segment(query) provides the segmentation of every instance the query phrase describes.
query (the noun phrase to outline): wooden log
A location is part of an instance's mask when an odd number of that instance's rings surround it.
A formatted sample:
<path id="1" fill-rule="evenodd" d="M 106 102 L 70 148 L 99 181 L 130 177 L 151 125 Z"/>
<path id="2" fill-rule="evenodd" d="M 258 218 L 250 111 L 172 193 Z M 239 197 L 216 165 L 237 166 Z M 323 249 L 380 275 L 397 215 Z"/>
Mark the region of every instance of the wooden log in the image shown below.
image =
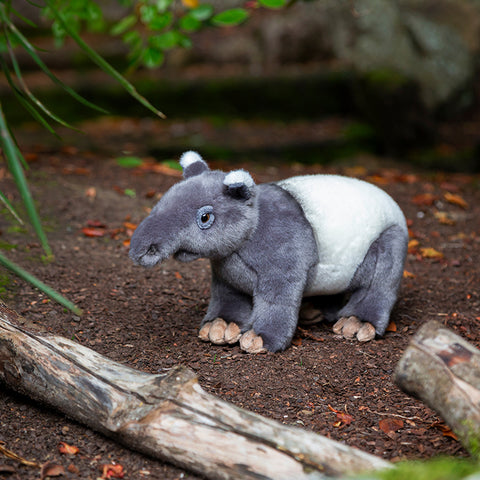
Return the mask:
<path id="1" fill-rule="evenodd" d="M 388 468 L 390 463 L 369 454 L 307 431 L 287 426 L 234 406 L 204 391 L 191 370 L 180 366 L 172 369 L 166 374 L 154 375 L 138 371 L 110 360 L 79 344 L 62 337 L 32 331 L 23 318 L 0 303 L 0 380 L 16 391 L 49 405 L 91 428 L 117 440 L 132 449 L 175 464 L 212 479 L 319 479 L 351 473 Z"/>
<path id="2" fill-rule="evenodd" d="M 479 456 L 480 440 L 480 351 L 468 342 L 437 322 L 432 321 L 426 324 L 416 333 L 397 366 L 395 373 L 395 382 L 406 392 L 420 399 L 437 412 L 446 422 L 459 439 L 465 448 L 475 455 Z"/>

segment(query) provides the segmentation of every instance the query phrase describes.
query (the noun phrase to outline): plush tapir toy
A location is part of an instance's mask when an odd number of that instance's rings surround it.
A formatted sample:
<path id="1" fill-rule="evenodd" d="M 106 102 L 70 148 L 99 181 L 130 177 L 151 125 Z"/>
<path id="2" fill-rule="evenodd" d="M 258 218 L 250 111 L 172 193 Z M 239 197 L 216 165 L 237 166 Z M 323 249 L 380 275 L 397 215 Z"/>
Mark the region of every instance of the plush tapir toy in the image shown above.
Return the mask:
<path id="1" fill-rule="evenodd" d="M 139 265 L 151 267 L 173 255 L 175 259 L 186 262 L 202 257 L 210 259 L 212 269 L 211 300 L 200 330 L 199 338 L 219 344 L 240 342 L 241 349 L 249 352 L 280 351 L 289 346 L 297 325 L 302 298 L 306 296 L 329 295 L 345 292 L 349 295 L 347 303 L 337 312 L 334 331 L 347 337 L 367 341 L 385 332 L 401 281 L 407 248 L 408 234 L 405 218 L 398 205 L 382 190 L 361 180 L 333 175 L 311 175 L 294 177 L 279 182 L 256 185 L 248 172 L 239 169 L 228 173 L 210 170 L 198 153 L 190 151 L 183 154 L 180 161 L 184 178 L 164 194 L 146 219 L 141 222 L 131 238 L 130 258 Z"/>

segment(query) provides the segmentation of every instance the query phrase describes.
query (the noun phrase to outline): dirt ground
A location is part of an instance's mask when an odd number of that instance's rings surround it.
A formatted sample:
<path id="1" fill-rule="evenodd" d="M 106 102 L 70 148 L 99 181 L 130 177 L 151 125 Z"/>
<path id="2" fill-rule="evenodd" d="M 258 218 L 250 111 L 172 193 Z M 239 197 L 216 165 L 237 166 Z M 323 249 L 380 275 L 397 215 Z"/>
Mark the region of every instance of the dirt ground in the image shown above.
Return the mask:
<path id="1" fill-rule="evenodd" d="M 241 163 L 215 162 L 212 166 L 224 169 L 243 167 L 250 171 L 258 183 L 298 174 L 320 172 L 348 174 L 372 181 L 386 190 L 400 204 L 408 220 L 412 238 L 399 300 L 392 315 L 390 328 L 384 337 L 363 345 L 334 335 L 329 324 L 320 323 L 298 332 L 292 346 L 280 354 L 247 355 L 236 346 L 213 346 L 197 339 L 198 328 L 209 299 L 209 263 L 203 259 L 186 265 L 170 260 L 150 271 L 133 265 L 128 256 L 128 240 L 132 230 L 164 191 L 180 179 L 173 170 L 146 162 L 133 170 L 120 167 L 114 158 L 124 152 L 143 157 L 148 156 L 148 145 L 179 132 L 189 138 L 199 133 L 211 138 L 228 134 L 240 144 L 254 138 L 282 138 L 319 133 L 332 126 L 300 123 L 287 129 L 238 122 L 220 130 L 207 122 L 176 124 L 165 122 L 108 119 L 84 124 L 85 135 L 68 140 L 65 147 L 44 145 L 42 131 L 24 129 L 19 136 L 32 167 L 29 178 L 57 260 L 47 265 L 38 260 L 42 252 L 33 235 L 11 230 L 15 223 L 2 214 L 0 241 L 4 253 L 78 304 L 85 312 L 81 318 L 73 315 L 21 280 L 6 281 L 1 270 L 7 304 L 51 332 L 68 337 L 111 358 L 145 372 L 158 373 L 182 363 L 195 371 L 203 388 L 232 403 L 278 421 L 318 433 L 390 460 L 429 458 L 441 454 L 460 456 L 468 455 L 435 412 L 400 391 L 392 381 L 392 373 L 412 335 L 428 320 L 438 320 L 480 348 L 480 176 L 414 171 L 408 166 L 361 155 L 338 167 L 292 164 L 261 165 L 249 163 L 247 155 Z M 65 468 L 64 478 L 95 479 L 102 476 L 103 464 L 122 464 L 127 479 L 196 479 L 195 474 L 133 452 L 47 408 L 2 387 L 0 393 L 0 444 L 29 460 L 59 464 Z M 41 472 L 0 456 L 0 478 L 35 480 Z M 1 170 L 3 191 L 9 192 L 15 203 L 19 198 L 5 171 Z M 59 453 L 60 441 L 78 447 L 79 453 L 71 456 Z M 185 150 L 196 146 L 185 142 Z M 338 415 L 335 410 L 351 416 Z"/>

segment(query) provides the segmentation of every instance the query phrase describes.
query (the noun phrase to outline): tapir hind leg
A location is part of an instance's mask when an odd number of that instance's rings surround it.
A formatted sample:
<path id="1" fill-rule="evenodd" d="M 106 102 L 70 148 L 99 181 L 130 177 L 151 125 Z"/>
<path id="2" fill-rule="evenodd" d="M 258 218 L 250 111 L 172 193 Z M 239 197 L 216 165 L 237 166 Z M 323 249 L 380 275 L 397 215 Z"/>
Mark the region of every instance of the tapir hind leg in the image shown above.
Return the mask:
<path id="1" fill-rule="evenodd" d="M 391 311 L 396 301 L 400 284 L 403 274 L 405 258 L 407 251 L 408 235 L 404 228 L 397 226 L 391 226 L 383 232 L 371 245 L 362 263 L 357 269 L 349 287 L 351 294 L 349 301 L 338 313 L 339 319 L 333 328 L 336 333 L 341 333 L 347 338 L 352 338 L 356 335 L 358 339 L 364 341 L 371 340 L 376 334 L 383 335 L 388 325 Z"/>

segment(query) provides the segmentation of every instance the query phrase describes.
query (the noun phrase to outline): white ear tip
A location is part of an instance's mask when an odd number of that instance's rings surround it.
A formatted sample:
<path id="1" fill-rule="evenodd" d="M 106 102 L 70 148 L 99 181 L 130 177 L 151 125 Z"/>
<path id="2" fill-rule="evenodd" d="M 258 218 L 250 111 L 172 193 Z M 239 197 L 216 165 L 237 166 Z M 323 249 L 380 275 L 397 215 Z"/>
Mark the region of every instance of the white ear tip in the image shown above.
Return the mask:
<path id="1" fill-rule="evenodd" d="M 249 173 L 244 170 L 235 170 L 237 171 L 232 171 L 227 174 L 225 178 L 223 183 L 227 186 L 237 184 L 245 184 L 249 188 L 253 187 L 255 184 L 253 179 Z"/>
<path id="2" fill-rule="evenodd" d="M 197 152 L 193 151 L 187 151 L 181 155 L 180 161 L 180 165 L 181 165 L 183 169 L 185 169 L 192 164 L 201 161 L 199 162 L 204 162 L 202 158 Z"/>

